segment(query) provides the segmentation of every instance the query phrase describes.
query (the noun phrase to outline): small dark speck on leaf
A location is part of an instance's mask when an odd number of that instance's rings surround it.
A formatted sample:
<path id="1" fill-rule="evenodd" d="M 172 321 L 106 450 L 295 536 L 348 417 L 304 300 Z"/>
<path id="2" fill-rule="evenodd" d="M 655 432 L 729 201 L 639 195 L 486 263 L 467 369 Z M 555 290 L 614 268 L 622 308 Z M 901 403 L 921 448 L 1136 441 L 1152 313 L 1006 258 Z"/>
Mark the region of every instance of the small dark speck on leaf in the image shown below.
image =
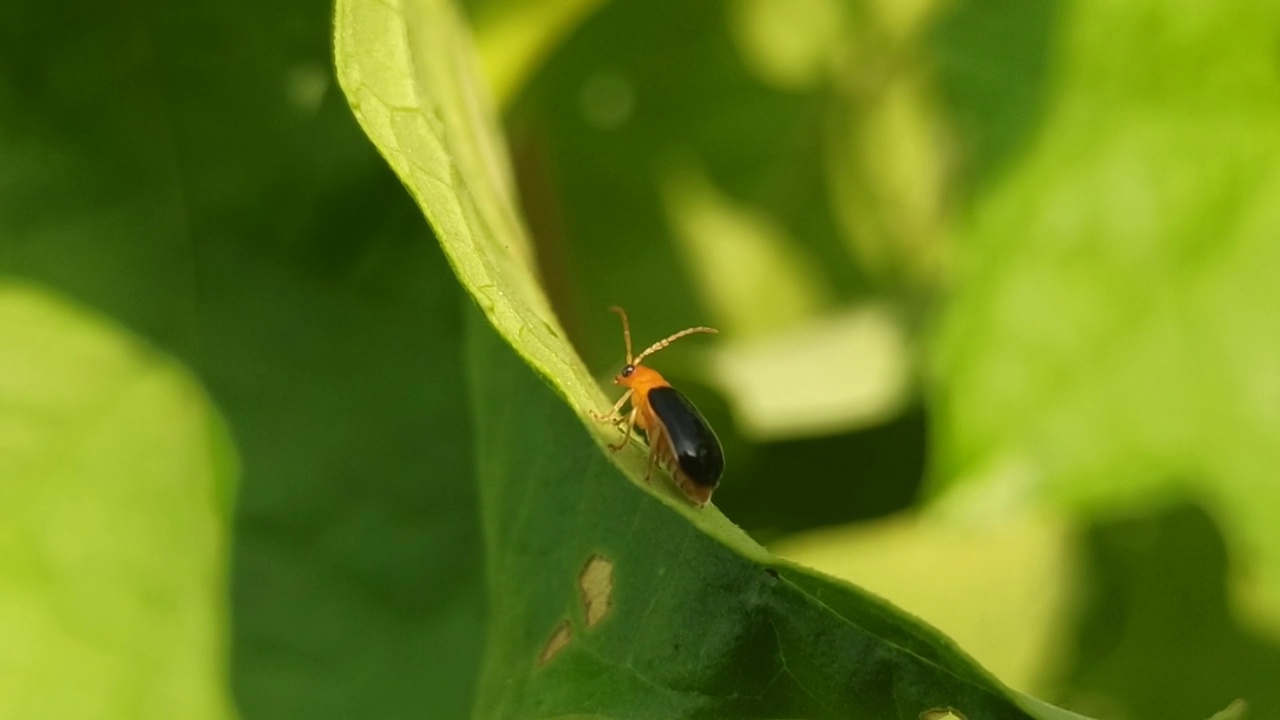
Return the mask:
<path id="1" fill-rule="evenodd" d="M 765 572 L 770 575 L 774 580 L 779 579 L 780 575 L 776 569 L 769 567 L 765 568 Z"/>

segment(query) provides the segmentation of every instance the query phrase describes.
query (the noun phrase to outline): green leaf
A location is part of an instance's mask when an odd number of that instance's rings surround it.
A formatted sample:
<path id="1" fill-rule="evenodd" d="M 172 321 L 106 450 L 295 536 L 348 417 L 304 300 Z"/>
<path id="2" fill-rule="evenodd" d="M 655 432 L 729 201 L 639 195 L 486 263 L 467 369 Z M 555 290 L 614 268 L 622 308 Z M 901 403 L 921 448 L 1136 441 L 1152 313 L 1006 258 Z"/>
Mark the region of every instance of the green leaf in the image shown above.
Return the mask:
<path id="1" fill-rule="evenodd" d="M 226 594 L 234 456 L 220 421 L 199 385 L 179 366 L 111 324 L 34 287 L 6 282 L 0 289 L 0 439 L 0 657 L 0 717 L 36 719 L 125 718 L 220 720 L 234 717 L 226 680 L 227 638 Z"/>
<path id="2" fill-rule="evenodd" d="M 503 336 L 582 414 L 605 403 L 598 387 L 576 357 L 538 282 L 532 247 L 517 210 L 509 165 L 485 89 L 477 80 L 475 52 L 455 5 L 447 0 L 413 0 L 376 3 L 365 0 L 339 0 L 336 11 L 335 52 L 339 80 L 361 124 L 425 212 L 459 278 Z"/>
<path id="3" fill-rule="evenodd" d="M 708 534 L 626 480 L 600 452 L 576 418 L 475 313 L 469 347 L 492 615 L 488 650 L 476 717 L 795 717 L 828 718 L 875 717 L 917 720 L 927 709 L 951 707 L 971 718 L 1053 717 L 1049 714 L 1027 715 L 998 685 L 940 635 L 863 592 L 761 554 L 746 554 Z"/>
<path id="4" fill-rule="evenodd" d="M 1081 534 L 1085 574 L 1091 581 L 1082 586 L 1075 654 L 1067 679 L 1064 701 L 1074 708 L 1103 718 L 1123 714 L 1165 718 L 1207 718 L 1233 699 L 1243 698 L 1254 711 L 1250 716 L 1271 717 L 1280 706 L 1280 645 L 1242 626 L 1228 594 L 1228 573 L 1231 563 L 1222 532 L 1203 508 L 1178 502 L 1149 513 L 1096 520 Z"/>
<path id="5" fill-rule="evenodd" d="M 981 514 L 1001 503 L 1048 502 L 1095 512 L 1179 495 L 1203 498 L 1229 530 L 1233 553 L 1261 583 L 1251 611 L 1280 628 L 1280 488 L 1274 480 L 1280 457 L 1280 327 L 1272 310 L 1280 305 L 1275 273 L 1280 263 L 1280 94 L 1272 60 L 1280 18 L 1274 5 L 1251 3 L 1160 3 L 1133 1 L 1076 3 L 1062 19 L 1051 112 L 1026 155 L 980 198 L 963 241 L 963 269 L 937 352 L 938 481 L 958 491 L 951 498 Z"/>
<path id="6" fill-rule="evenodd" d="M 242 468 L 231 565 L 231 680 L 238 707 L 247 718 L 464 717 L 471 705 L 483 636 L 481 548 L 460 343 L 462 294 L 417 210 L 356 125 L 329 72 L 332 6 L 324 0 L 296 0 L 267 4 L 198 0 L 178 6 L 125 3 L 24 3 L 0 25 L 0 157 L 0 271 L 56 288 L 179 358 L 212 394 L 235 440 Z M 78 693 L 71 676 L 59 676 L 58 692 Z"/>
<path id="7" fill-rule="evenodd" d="M 639 481 L 645 458 L 637 451 L 620 455 L 626 478 L 600 449 L 602 433 L 582 416 L 600 401 L 600 392 L 564 339 L 535 280 L 527 238 L 517 218 L 497 136 L 478 89 L 465 30 L 450 3 L 433 0 L 382 3 L 371 0 L 341 0 L 337 10 L 337 60 L 342 84 L 364 126 L 429 217 L 464 286 L 474 295 L 488 323 L 473 314 L 468 352 L 490 596 L 489 642 L 476 715 L 495 718 L 582 715 L 617 717 L 894 717 L 914 720 L 936 708 L 958 708 L 974 718 L 1028 717 L 1006 691 L 940 635 L 858 590 L 774 560 L 713 508 L 703 511 Z"/>
<path id="8" fill-rule="evenodd" d="M 903 514 L 874 522 L 814 530 L 788 536 L 769 546 L 777 555 L 860 585 L 945 632 L 1011 688 L 1027 692 L 1053 691 L 1070 658 L 1072 619 L 1081 582 L 1080 562 L 1071 531 L 1063 518 L 1044 515 L 1003 518 L 967 526 L 925 514 Z"/>

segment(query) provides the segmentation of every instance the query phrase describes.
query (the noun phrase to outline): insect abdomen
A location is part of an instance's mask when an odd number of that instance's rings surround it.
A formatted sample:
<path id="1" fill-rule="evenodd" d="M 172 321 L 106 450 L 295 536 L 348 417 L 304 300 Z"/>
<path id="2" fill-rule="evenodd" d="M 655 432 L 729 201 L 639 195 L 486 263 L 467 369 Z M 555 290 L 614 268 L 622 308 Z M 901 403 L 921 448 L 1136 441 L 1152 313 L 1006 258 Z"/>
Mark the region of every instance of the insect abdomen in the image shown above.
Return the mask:
<path id="1" fill-rule="evenodd" d="M 714 488 L 723 474 L 724 464 L 723 453 L 718 439 L 708 424 L 691 402 L 678 391 L 669 386 L 653 388 L 648 393 L 648 402 L 654 414 L 664 427 L 680 469 L 692 482 L 705 488 Z"/>

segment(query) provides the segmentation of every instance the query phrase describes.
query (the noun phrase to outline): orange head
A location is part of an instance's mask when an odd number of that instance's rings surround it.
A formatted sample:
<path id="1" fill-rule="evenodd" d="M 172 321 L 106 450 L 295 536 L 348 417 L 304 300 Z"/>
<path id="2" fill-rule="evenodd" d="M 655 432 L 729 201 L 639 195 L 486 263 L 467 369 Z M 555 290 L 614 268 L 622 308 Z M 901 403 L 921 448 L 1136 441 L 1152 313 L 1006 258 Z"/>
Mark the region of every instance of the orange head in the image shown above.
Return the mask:
<path id="1" fill-rule="evenodd" d="M 626 364 L 614 379 L 615 384 L 638 390 L 645 390 L 667 384 L 658 372 L 640 365 L 644 358 L 666 347 L 679 338 L 696 333 L 718 333 L 715 329 L 702 326 L 685 329 L 653 344 L 637 356 L 633 357 L 628 318 L 626 312 L 620 307 L 615 306 L 610 309 L 619 314 L 622 320 L 626 350 Z"/>

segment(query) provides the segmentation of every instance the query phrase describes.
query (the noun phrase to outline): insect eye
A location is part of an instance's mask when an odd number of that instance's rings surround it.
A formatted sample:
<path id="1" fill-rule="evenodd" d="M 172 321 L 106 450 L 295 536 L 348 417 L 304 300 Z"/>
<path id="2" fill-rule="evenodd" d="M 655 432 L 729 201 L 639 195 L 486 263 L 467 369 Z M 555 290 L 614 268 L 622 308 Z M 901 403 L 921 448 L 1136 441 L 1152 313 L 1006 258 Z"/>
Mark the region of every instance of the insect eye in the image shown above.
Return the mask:
<path id="1" fill-rule="evenodd" d="M 635 365 L 627 365 L 622 369 L 621 374 L 624 377 L 629 377 L 634 373 L 635 369 Z"/>

